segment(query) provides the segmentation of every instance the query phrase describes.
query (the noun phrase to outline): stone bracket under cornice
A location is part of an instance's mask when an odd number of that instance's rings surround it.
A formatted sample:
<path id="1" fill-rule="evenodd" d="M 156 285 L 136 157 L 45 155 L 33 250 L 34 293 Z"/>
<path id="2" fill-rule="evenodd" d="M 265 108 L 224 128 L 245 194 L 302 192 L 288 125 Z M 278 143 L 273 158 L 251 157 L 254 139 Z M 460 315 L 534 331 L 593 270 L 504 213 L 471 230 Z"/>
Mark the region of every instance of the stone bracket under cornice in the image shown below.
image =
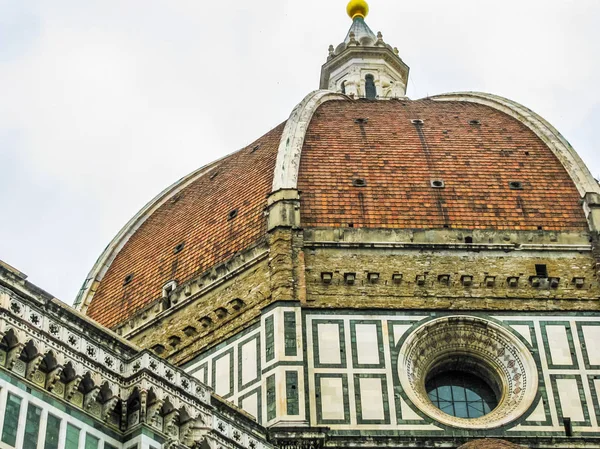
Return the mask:
<path id="1" fill-rule="evenodd" d="M 349 100 L 348 96 L 326 90 L 318 90 L 310 93 L 293 109 L 287 121 L 279 144 L 273 181 L 272 192 L 276 192 L 283 189 L 296 189 L 298 179 L 300 159 L 306 133 L 308 127 L 315 112 L 319 106 L 328 101 L 335 100 Z"/>
<path id="2" fill-rule="evenodd" d="M 539 115 L 517 102 L 492 94 L 477 92 L 454 92 L 434 96 L 429 98 L 436 101 L 458 101 L 475 103 L 485 105 L 500 111 L 518 120 L 530 129 L 548 146 L 564 167 L 575 184 L 583 200 L 583 205 L 591 231 L 600 231 L 600 184 L 595 180 L 583 161 L 570 144 L 552 125 Z"/>

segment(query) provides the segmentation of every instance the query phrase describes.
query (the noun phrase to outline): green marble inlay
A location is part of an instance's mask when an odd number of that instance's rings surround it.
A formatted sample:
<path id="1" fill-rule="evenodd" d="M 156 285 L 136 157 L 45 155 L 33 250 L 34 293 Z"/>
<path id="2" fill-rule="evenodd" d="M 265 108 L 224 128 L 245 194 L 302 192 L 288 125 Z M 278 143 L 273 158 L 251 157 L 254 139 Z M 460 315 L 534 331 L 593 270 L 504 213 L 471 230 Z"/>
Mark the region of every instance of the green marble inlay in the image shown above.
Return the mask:
<path id="1" fill-rule="evenodd" d="M 265 319 L 265 335 L 266 340 L 265 344 L 266 362 L 273 360 L 275 356 L 274 351 L 274 317 L 271 315 Z"/>
<path id="2" fill-rule="evenodd" d="M 361 374 L 355 374 L 354 377 L 355 398 L 357 422 L 359 424 L 390 424 L 390 409 L 387 390 L 387 379 L 386 374 L 366 373 Z M 382 397 L 368 397 L 362 395 L 360 380 L 361 378 L 380 379 L 381 383 L 381 387 Z M 382 402 L 384 415 L 382 419 L 369 419 L 363 417 L 363 403 L 367 401 L 372 401 L 374 400 Z"/>
<path id="3" fill-rule="evenodd" d="M 313 319 L 312 324 L 313 350 L 314 358 L 314 364 L 315 368 L 335 368 L 346 369 L 346 354 L 345 341 L 344 320 L 337 320 L 329 319 L 331 320 Z M 334 324 L 338 326 L 339 339 L 340 355 L 341 363 L 324 363 L 321 361 L 319 344 L 319 324 Z"/>
<path id="4" fill-rule="evenodd" d="M 243 403 L 245 399 L 252 396 L 256 396 L 257 406 L 257 414 L 256 418 L 259 424 L 262 424 L 263 419 L 262 410 L 262 399 L 261 388 L 260 386 L 246 393 L 239 397 L 238 402 L 239 407 L 243 409 Z"/>
<path id="5" fill-rule="evenodd" d="M 591 370 L 596 370 L 600 369 L 600 365 L 591 365 L 589 354 L 597 349 L 593 345 L 588 348 L 588 342 L 585 341 L 584 327 L 600 326 L 600 322 L 584 322 L 580 321 L 576 323 L 579 342 L 581 348 L 584 361 L 585 368 Z"/>
<path id="6" fill-rule="evenodd" d="M 285 352 L 285 356 L 297 356 L 296 328 L 296 316 L 295 312 L 284 312 L 284 318 Z"/>
<path id="7" fill-rule="evenodd" d="M 86 434 L 85 443 L 84 449 L 98 449 L 99 441 L 99 439 L 90 434 Z"/>
<path id="8" fill-rule="evenodd" d="M 272 375 L 267 378 L 266 383 L 267 408 L 267 420 L 269 421 L 276 418 L 276 394 L 275 375 Z"/>
<path id="9" fill-rule="evenodd" d="M 25 430 L 24 434 L 23 447 L 26 448 L 30 447 L 35 448 L 37 444 L 39 433 L 41 414 L 42 410 L 38 407 L 31 404 L 29 404 L 27 408 Z"/>
<path id="10" fill-rule="evenodd" d="M 349 399 L 348 378 L 347 374 L 333 373 L 315 373 L 315 391 L 317 410 L 316 408 L 317 416 L 317 420 L 318 424 L 350 424 L 350 410 Z M 321 380 L 327 378 L 340 378 L 342 385 L 342 398 L 337 398 L 343 400 L 344 418 L 342 419 L 325 419 L 323 416 L 323 402 L 321 387 Z"/>
<path id="11" fill-rule="evenodd" d="M 565 417 L 559 395 L 557 381 L 559 379 L 575 379 L 577 384 L 577 389 L 579 393 L 580 404 L 583 416 L 583 421 L 572 420 L 572 424 L 580 426 L 591 426 L 586 397 L 585 396 L 585 391 L 583 387 L 583 380 L 580 375 L 564 374 L 551 374 L 550 377 L 553 394 L 558 413 L 559 423 L 563 426 L 563 417 Z"/>
<path id="12" fill-rule="evenodd" d="M 212 364 L 212 385 L 213 390 L 216 390 L 216 380 L 219 375 L 217 371 L 217 363 L 221 358 L 228 357 L 229 381 L 228 392 L 219 394 L 226 399 L 232 396 L 234 392 L 234 348 L 232 347 L 227 350 L 218 356 L 213 359 Z"/>
<path id="13" fill-rule="evenodd" d="M 78 449 L 80 429 L 70 424 L 67 424 L 66 440 L 65 445 L 65 449 Z"/>
<path id="14" fill-rule="evenodd" d="M 44 449 L 58 449 L 58 444 L 61 419 L 51 414 L 48 414 L 45 441 Z M 104 448 L 106 449 L 106 444 Z"/>
<path id="15" fill-rule="evenodd" d="M 18 422 L 22 399 L 10 393 L 8 395 L 5 412 L 4 423 L 1 440 L 2 442 L 7 444 L 12 447 L 15 447 L 16 443 Z"/>
<path id="16" fill-rule="evenodd" d="M 299 415 L 299 408 L 298 385 L 298 373 L 295 371 L 286 371 L 286 395 L 287 411 L 287 415 Z"/>
<path id="17" fill-rule="evenodd" d="M 385 360 L 383 356 L 384 352 L 382 325 L 381 320 L 350 320 L 350 325 L 352 348 L 352 359 L 354 368 L 385 368 Z M 357 325 L 371 325 L 375 327 L 377 343 L 377 349 L 379 356 L 379 362 L 374 364 L 360 364 L 358 358 L 358 343 L 361 336 L 357 334 L 356 329 Z"/>
<path id="18" fill-rule="evenodd" d="M 540 325 L 542 333 L 543 344 L 548 362 L 548 369 L 579 369 L 579 364 L 576 355 L 573 336 L 570 322 L 566 321 L 541 321 Z M 547 329 L 548 326 L 559 326 L 564 327 L 568 343 L 571 356 L 571 364 L 563 365 L 555 364 L 551 354 L 550 345 Z"/>
<path id="19" fill-rule="evenodd" d="M 255 335 L 239 343 L 237 352 L 238 356 L 237 366 L 238 374 L 238 391 L 242 391 L 256 383 L 260 382 L 261 378 L 261 355 L 260 334 L 255 334 Z M 256 372 L 255 377 L 249 380 L 244 384 L 242 381 L 244 358 L 244 346 L 254 343 L 256 348 Z"/>

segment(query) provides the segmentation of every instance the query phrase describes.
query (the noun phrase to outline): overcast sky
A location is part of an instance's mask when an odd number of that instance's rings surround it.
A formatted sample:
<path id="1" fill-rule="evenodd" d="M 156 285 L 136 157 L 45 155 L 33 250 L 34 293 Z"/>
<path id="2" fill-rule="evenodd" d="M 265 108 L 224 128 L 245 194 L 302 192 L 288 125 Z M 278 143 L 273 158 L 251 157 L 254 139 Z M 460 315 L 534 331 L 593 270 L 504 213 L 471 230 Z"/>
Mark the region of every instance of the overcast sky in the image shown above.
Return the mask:
<path id="1" fill-rule="evenodd" d="M 0 258 L 25 272 L 32 282 L 71 304 L 94 261 L 121 227 L 147 202 L 168 185 L 198 167 L 247 144 L 287 118 L 292 108 L 310 91 L 318 88 L 320 67 L 326 60 L 328 44 L 336 45 L 344 39 L 351 20 L 345 14 L 346 0 L 205 1 L 201 0 L 0 0 Z M 600 0 L 472 0 L 370 0 L 371 12 L 366 21 L 375 32 L 382 31 L 385 41 L 399 48 L 401 56 L 411 69 L 408 95 L 414 99 L 450 91 L 471 90 L 495 93 L 516 100 L 544 116 L 566 136 L 597 178 L 600 174 L 600 149 L 597 136 L 600 120 Z"/>

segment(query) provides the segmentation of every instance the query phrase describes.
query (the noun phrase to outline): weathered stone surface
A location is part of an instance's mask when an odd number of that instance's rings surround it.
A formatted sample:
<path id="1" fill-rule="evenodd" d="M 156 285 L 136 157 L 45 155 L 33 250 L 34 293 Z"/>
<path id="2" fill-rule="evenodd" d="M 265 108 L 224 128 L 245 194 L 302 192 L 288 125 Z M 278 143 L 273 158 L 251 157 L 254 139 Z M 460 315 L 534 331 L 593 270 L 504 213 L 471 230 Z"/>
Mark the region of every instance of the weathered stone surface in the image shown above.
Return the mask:
<path id="1" fill-rule="evenodd" d="M 183 363 L 198 353 L 255 323 L 260 318 L 260 310 L 268 304 L 271 288 L 268 262 L 265 260 L 205 294 L 191 300 L 190 303 L 140 332 L 132 336 L 131 341 L 144 348 L 151 348 L 158 344 L 165 346 L 168 350 L 162 355 L 177 365 Z M 168 341 L 171 336 L 178 336 L 182 341 L 175 347 L 168 346 Z M 220 308 L 227 309 L 227 314 L 219 319 L 215 311 Z M 210 318 L 210 325 L 203 325 L 205 316 Z M 241 300 L 244 305 L 237 310 L 237 300 Z M 194 327 L 197 333 L 191 333 L 189 327 Z"/>
<path id="2" fill-rule="evenodd" d="M 594 260 L 590 253 L 566 252 L 545 253 L 536 251 L 529 253 L 505 253 L 497 251 L 451 251 L 357 248 L 333 248 L 314 248 L 306 250 L 306 267 L 307 301 L 315 307 L 358 308 L 382 308 L 425 309 L 430 308 L 510 310 L 544 310 L 556 308 L 581 310 L 598 308 L 599 290 Z M 538 287 L 534 287 L 531 278 L 536 276 L 536 265 L 545 265 L 549 276 L 561 279 L 555 289 L 543 278 Z M 355 282 L 351 285 L 345 282 L 344 273 L 356 273 Z M 333 272 L 331 283 L 323 283 L 322 272 Z M 578 289 L 573 280 L 576 276 L 585 278 L 584 285 Z M 517 287 L 511 287 L 507 282 L 508 277 L 518 277 Z M 495 276 L 495 284 L 489 288 L 486 282 L 486 276 Z M 376 283 L 369 279 L 369 273 L 379 273 L 379 279 Z M 472 285 L 464 285 L 464 276 L 472 276 Z M 402 274 L 402 281 L 398 283 L 393 280 L 394 274 Z M 425 276 L 423 285 L 419 285 L 417 276 Z"/>
<path id="3" fill-rule="evenodd" d="M 526 447 L 512 443 L 503 440 L 495 439 L 486 439 L 488 438 L 471 441 L 459 447 L 458 449 L 526 449 Z"/>

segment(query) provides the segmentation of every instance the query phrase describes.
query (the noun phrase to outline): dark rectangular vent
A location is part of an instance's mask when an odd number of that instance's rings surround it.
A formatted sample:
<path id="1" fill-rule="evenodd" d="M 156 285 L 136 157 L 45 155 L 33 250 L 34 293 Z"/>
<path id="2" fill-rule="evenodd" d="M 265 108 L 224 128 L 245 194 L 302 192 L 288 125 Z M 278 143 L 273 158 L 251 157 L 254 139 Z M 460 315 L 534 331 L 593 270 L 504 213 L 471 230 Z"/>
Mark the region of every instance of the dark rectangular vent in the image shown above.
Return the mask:
<path id="1" fill-rule="evenodd" d="M 548 276 L 547 266 L 544 264 L 536 264 L 535 266 L 536 272 L 536 276 L 540 278 L 547 278 Z"/>

